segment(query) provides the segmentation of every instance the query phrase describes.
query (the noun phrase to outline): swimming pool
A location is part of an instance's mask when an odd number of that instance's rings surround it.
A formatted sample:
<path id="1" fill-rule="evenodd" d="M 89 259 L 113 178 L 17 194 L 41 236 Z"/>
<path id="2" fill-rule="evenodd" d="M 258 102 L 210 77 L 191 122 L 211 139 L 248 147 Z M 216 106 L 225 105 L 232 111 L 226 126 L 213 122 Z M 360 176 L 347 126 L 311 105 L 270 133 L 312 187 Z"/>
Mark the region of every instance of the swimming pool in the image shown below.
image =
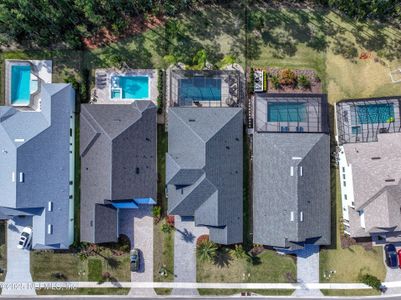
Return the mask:
<path id="1" fill-rule="evenodd" d="M 278 103 L 268 103 L 267 114 L 267 122 L 305 122 L 306 118 L 306 108 L 305 103 L 282 103 L 276 102 Z"/>
<path id="2" fill-rule="evenodd" d="M 10 101 L 12 106 L 28 106 L 30 103 L 30 89 L 31 69 L 29 65 L 11 65 L 11 97 Z"/>
<path id="3" fill-rule="evenodd" d="M 149 99 L 149 76 L 113 76 L 111 79 L 111 98 L 114 99 L 145 100 Z"/>
<path id="4" fill-rule="evenodd" d="M 356 106 L 357 124 L 367 124 L 386 123 L 390 121 L 388 120 L 394 119 L 394 105 L 391 103 L 384 104 L 378 104 L 358 105 Z"/>
<path id="5" fill-rule="evenodd" d="M 196 77 L 185 79 L 179 79 L 179 100 L 186 101 L 221 101 L 221 79 L 204 77 Z"/>

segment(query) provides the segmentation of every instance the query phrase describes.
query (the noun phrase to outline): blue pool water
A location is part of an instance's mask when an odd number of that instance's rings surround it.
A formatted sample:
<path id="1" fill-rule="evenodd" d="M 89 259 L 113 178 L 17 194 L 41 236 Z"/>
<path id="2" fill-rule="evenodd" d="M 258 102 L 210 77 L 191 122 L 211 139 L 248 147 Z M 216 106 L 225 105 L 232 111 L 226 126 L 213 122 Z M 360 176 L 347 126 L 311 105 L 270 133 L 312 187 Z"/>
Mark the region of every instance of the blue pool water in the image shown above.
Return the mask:
<path id="1" fill-rule="evenodd" d="M 11 68 L 11 104 L 18 106 L 25 106 L 29 105 L 30 101 L 30 77 L 31 71 L 30 66 L 20 65 L 12 65 Z"/>
<path id="2" fill-rule="evenodd" d="M 392 103 L 387 104 L 378 104 L 360 105 L 356 106 L 357 124 L 366 124 L 387 123 L 390 118 L 394 118 L 394 108 Z"/>
<path id="3" fill-rule="evenodd" d="M 118 84 L 122 91 L 120 96 L 120 93 L 116 91 L 112 91 L 111 96 L 112 99 L 131 99 L 142 100 L 149 99 L 149 76 L 118 76 Z"/>
<path id="4" fill-rule="evenodd" d="M 306 108 L 305 103 L 268 103 L 268 111 L 267 122 L 304 122 L 306 119 Z"/>
<path id="5" fill-rule="evenodd" d="M 195 78 L 183 79 L 179 80 L 179 99 L 185 101 L 221 101 L 221 79 L 210 78 L 204 77 L 193 77 Z"/>

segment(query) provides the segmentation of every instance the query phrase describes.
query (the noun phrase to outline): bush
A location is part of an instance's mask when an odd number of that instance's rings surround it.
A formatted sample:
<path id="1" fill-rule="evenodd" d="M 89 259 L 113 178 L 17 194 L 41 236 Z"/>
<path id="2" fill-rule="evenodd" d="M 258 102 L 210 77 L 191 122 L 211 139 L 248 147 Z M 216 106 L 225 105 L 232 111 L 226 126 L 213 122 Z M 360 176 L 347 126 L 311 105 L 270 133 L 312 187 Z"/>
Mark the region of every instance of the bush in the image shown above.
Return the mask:
<path id="1" fill-rule="evenodd" d="M 165 75 L 163 70 L 159 69 L 158 72 L 158 84 L 157 86 L 159 95 L 158 96 L 157 101 L 158 109 L 158 113 L 161 114 L 163 113 L 164 101 L 164 96 L 165 98 L 164 91 L 164 83 Z"/>
<path id="2" fill-rule="evenodd" d="M 300 75 L 298 78 L 298 86 L 303 89 L 307 89 L 311 87 L 311 83 L 309 79 L 304 75 Z"/>
<path id="3" fill-rule="evenodd" d="M 163 233 L 167 233 L 165 234 L 171 233 L 172 229 L 173 229 L 172 226 L 171 226 L 167 224 L 163 224 L 161 228 L 161 230 Z"/>
<path id="4" fill-rule="evenodd" d="M 209 241 L 209 235 L 202 235 L 200 236 L 199 236 L 196 243 L 197 243 L 197 246 L 203 243 L 204 242 Z"/>
<path id="5" fill-rule="evenodd" d="M 279 89 L 281 88 L 281 84 L 279 79 L 278 76 L 272 75 L 270 80 L 272 84 L 275 89 Z"/>
<path id="6" fill-rule="evenodd" d="M 249 80 L 248 85 L 248 94 L 252 94 L 254 91 L 254 69 L 252 68 L 250 68 Z"/>
<path id="7" fill-rule="evenodd" d="M 161 214 L 161 207 L 159 206 L 154 206 L 152 211 L 153 213 L 153 217 L 158 220 L 160 220 Z"/>
<path id="8" fill-rule="evenodd" d="M 208 240 L 198 244 L 197 249 L 197 254 L 198 258 L 202 261 L 212 261 L 215 257 L 216 256 L 218 247 L 217 248 L 216 244 Z"/>
<path id="9" fill-rule="evenodd" d="M 167 216 L 166 217 L 166 224 L 168 224 L 170 226 L 174 227 L 175 223 L 175 220 L 174 215 L 169 215 Z"/>
<path id="10" fill-rule="evenodd" d="M 365 284 L 371 287 L 376 290 L 380 290 L 381 285 L 382 285 L 380 280 L 376 277 L 372 275 L 366 274 L 365 274 L 360 277 L 360 281 Z"/>
<path id="11" fill-rule="evenodd" d="M 288 69 L 282 69 L 279 74 L 280 84 L 283 85 L 287 85 L 296 86 L 297 82 L 297 76 L 292 70 Z"/>
<path id="12" fill-rule="evenodd" d="M 232 249 L 233 256 L 239 259 L 246 257 L 246 252 L 241 244 L 237 244 L 233 250 Z"/>

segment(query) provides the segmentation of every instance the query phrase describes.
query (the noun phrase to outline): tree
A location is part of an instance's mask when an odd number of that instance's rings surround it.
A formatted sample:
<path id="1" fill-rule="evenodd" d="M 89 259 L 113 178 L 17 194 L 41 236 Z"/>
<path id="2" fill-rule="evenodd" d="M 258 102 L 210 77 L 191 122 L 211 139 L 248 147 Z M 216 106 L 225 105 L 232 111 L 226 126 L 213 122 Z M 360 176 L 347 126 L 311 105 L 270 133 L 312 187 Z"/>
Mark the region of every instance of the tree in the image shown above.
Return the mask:
<path id="1" fill-rule="evenodd" d="M 236 58 L 232 55 L 228 54 L 230 55 L 225 55 L 222 60 L 221 60 L 219 64 L 219 68 L 221 68 L 221 69 L 229 65 L 233 65 L 236 61 Z"/>
<path id="2" fill-rule="evenodd" d="M 300 75 L 298 78 L 298 86 L 303 89 L 306 89 L 310 88 L 311 84 L 310 80 L 304 75 Z"/>
<path id="3" fill-rule="evenodd" d="M 193 58 L 194 67 L 193 65 L 193 67 L 199 70 L 201 70 L 205 68 L 206 67 L 207 59 L 207 55 L 206 50 L 202 49 L 200 50 L 199 50 Z"/>
<path id="4" fill-rule="evenodd" d="M 233 250 L 232 251 L 233 256 L 239 259 L 245 258 L 246 256 L 246 252 L 241 244 L 236 244 Z"/>
<path id="5" fill-rule="evenodd" d="M 217 247 L 215 243 L 212 242 L 207 240 L 208 241 L 204 241 L 197 246 L 197 254 L 198 258 L 202 261 L 212 261 L 213 259 L 216 255 L 218 247 Z"/>

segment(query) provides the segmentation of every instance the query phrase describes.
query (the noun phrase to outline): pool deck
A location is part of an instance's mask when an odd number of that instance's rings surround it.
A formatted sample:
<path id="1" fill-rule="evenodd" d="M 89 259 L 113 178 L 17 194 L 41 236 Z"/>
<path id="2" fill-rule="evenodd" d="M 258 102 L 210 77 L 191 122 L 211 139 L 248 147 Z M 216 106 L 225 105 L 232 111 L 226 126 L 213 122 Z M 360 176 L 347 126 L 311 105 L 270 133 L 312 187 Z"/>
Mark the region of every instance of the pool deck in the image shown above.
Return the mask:
<path id="1" fill-rule="evenodd" d="M 41 103 L 40 95 L 40 83 L 47 83 L 52 83 L 52 60 L 19 60 L 9 59 L 5 61 L 5 105 L 14 107 L 20 110 L 40 110 L 40 101 Z M 14 65 L 31 66 L 31 73 L 37 77 L 40 82 L 38 85 L 38 89 L 35 93 L 31 94 L 31 97 L 29 106 L 15 106 L 11 104 L 11 67 Z"/>
<path id="2" fill-rule="evenodd" d="M 181 106 L 198 107 L 240 107 L 244 105 L 245 95 L 245 79 L 244 72 L 241 66 L 237 64 L 231 65 L 222 70 L 185 70 L 182 64 L 173 65 L 168 68 L 166 72 L 166 92 L 167 100 L 166 98 L 167 107 Z M 179 79 L 191 78 L 186 76 L 187 71 L 189 75 L 191 72 L 193 76 L 211 76 L 211 78 L 218 78 L 222 79 L 221 84 L 221 101 L 198 101 L 187 104 L 180 101 L 179 96 Z"/>
<path id="3" fill-rule="evenodd" d="M 157 69 L 131 69 L 121 70 L 113 68 L 109 68 L 107 69 L 95 69 L 95 87 L 91 93 L 91 99 L 90 103 L 103 104 L 130 104 L 136 101 L 145 101 L 142 99 L 135 100 L 127 99 L 111 99 L 110 93 L 111 89 L 111 76 L 149 76 L 149 86 L 150 96 L 148 100 L 152 101 L 156 106 L 157 104 L 158 93 L 157 84 L 158 78 Z"/>

